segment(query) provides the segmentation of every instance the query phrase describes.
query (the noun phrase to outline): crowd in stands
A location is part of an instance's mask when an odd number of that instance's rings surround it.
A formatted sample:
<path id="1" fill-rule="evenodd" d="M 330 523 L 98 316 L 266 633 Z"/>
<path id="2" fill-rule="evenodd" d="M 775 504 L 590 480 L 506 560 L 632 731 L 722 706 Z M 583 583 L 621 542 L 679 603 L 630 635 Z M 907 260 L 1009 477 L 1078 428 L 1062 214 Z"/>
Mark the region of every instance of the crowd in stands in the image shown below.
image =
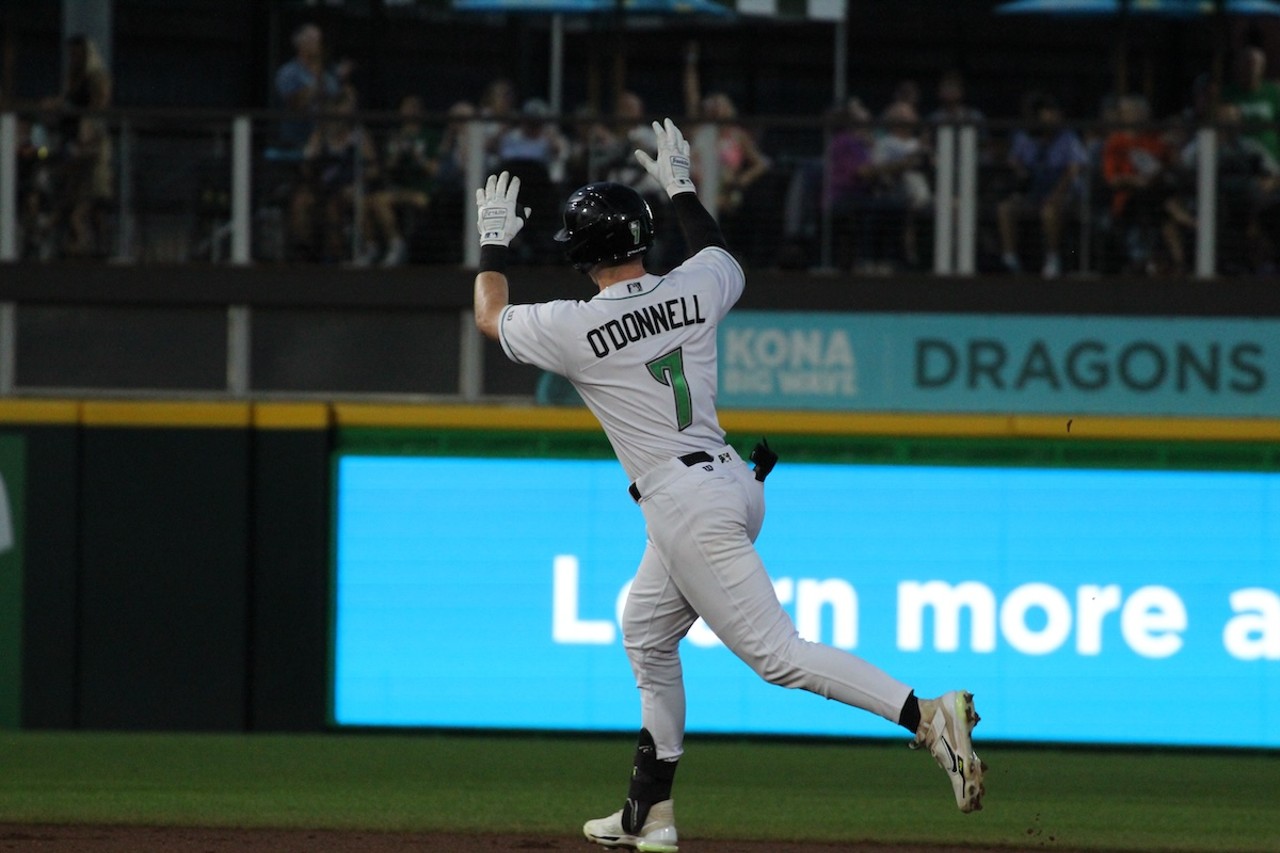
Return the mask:
<path id="1" fill-rule="evenodd" d="M 109 129 L 101 117 L 83 113 L 108 108 L 112 102 L 112 79 L 94 43 L 82 36 L 72 36 L 67 43 L 67 64 L 62 91 L 45 99 L 40 106 L 47 121 L 43 123 L 26 118 L 18 126 L 18 205 L 25 255 L 39 258 L 92 256 L 100 253 L 104 215 L 114 196 L 113 147 Z"/>
<path id="2" fill-rule="evenodd" d="M 882 106 L 854 97 L 821 118 L 825 151 L 800 157 L 768 148 L 766 129 L 742 118 L 728 93 L 702 90 L 698 44 L 690 43 L 684 53 L 684 115 L 677 117 L 690 141 L 697 185 L 717 188 L 705 201 L 746 263 L 756 266 L 826 267 L 875 276 L 929 268 L 938 127 L 957 124 L 976 127 L 980 176 L 979 269 L 990 272 L 1058 277 L 1074 270 L 1160 276 L 1185 274 L 1193 265 L 1199 209 L 1196 188 L 1201 126 L 1216 128 L 1218 271 L 1229 274 L 1270 274 L 1280 261 L 1280 86 L 1268 78 L 1264 52 L 1250 46 L 1239 51 L 1224 86 L 1201 74 L 1180 113 L 1157 121 L 1144 97 L 1129 93 L 1102 98 L 1097 115 L 1069 120 L 1053 92 L 1028 93 L 1013 131 L 996 133 L 985 115 L 969 103 L 962 74 L 946 70 L 927 99 L 916 80 L 903 80 Z M 637 92 L 621 91 L 607 116 L 585 106 L 560 117 L 539 97 L 522 98 L 511 80 L 495 79 L 473 100 L 458 100 L 444 122 L 429 119 L 419 96 L 402 97 L 395 126 L 365 126 L 350 61 L 328 62 L 322 30 L 308 23 L 293 33 L 293 56 L 274 75 L 276 103 L 288 113 L 275 132 L 273 152 L 288 170 L 283 260 L 391 267 L 410 262 L 457 262 L 472 188 L 465 186 L 468 166 L 479 158 L 485 172 L 506 170 L 522 178 L 521 202 L 537 210 L 514 247 L 522 263 L 557 262 L 554 214 L 567 191 L 589 180 L 615 180 L 633 186 L 651 201 L 659 232 L 651 263 L 666 268 L 680 261 L 680 235 L 665 211 L 665 196 L 631 155 L 636 148 L 653 151 L 652 115 Z M 112 133 L 101 118 L 81 113 L 111 106 L 111 79 L 91 41 L 73 38 L 62 92 L 41 104 L 43 120 L 20 122 L 20 211 L 24 256 L 44 258 L 105 254 L 102 214 L 113 203 Z"/>

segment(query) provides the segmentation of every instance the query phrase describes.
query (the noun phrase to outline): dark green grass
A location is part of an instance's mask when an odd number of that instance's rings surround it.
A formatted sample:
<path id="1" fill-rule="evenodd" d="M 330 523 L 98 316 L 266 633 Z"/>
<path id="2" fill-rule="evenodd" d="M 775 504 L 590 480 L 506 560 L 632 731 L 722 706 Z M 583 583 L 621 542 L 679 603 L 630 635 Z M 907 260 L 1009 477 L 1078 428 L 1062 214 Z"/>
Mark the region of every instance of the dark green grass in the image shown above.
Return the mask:
<path id="1" fill-rule="evenodd" d="M 0 733 L 0 822 L 90 822 L 428 831 L 531 832 L 576 836 L 583 819 L 614 811 L 623 797 L 633 747 L 630 738 L 340 734 L 306 736 Z M 1021 749 L 989 746 L 982 751 L 990 766 L 986 810 L 966 817 L 955 809 L 947 780 L 928 755 L 911 752 L 903 744 L 690 739 L 677 784 L 676 802 L 682 837 L 1003 845 L 1013 849 L 1091 849 L 1149 851 L 1280 851 L 1280 757 L 1273 753 Z"/>

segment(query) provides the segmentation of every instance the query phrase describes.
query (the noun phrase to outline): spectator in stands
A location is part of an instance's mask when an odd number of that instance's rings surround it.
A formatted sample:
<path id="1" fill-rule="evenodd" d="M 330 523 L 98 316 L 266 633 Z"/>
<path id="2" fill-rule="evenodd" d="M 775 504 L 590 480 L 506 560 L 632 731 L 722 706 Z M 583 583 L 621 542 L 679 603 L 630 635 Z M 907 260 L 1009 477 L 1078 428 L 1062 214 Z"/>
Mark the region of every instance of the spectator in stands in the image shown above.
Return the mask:
<path id="1" fill-rule="evenodd" d="M 939 80 L 937 91 L 938 106 L 926 117 L 930 129 L 946 124 L 977 126 L 978 132 L 979 149 L 978 154 L 980 164 L 986 165 L 992 162 L 990 139 L 985 127 L 986 118 L 983 112 L 967 102 L 965 86 L 963 77 L 958 70 L 953 69 L 943 72 Z M 929 136 L 929 143 L 933 148 L 933 137 Z"/>
<path id="2" fill-rule="evenodd" d="M 449 120 L 444 129 L 436 155 L 437 163 L 436 179 L 438 188 L 442 185 L 456 185 L 461 187 L 465 180 L 465 173 L 470 155 L 469 131 L 470 123 L 478 116 L 478 109 L 469 101 L 457 101 L 446 111 Z"/>
<path id="3" fill-rule="evenodd" d="M 551 118 L 549 106 L 541 99 L 529 99 L 522 106 L 518 120 L 491 141 L 490 148 L 497 158 L 494 172 L 506 171 L 521 179 L 520 196 L 532 209 L 554 211 L 557 207 L 570 145 L 558 126 Z M 559 252 L 552 238 L 557 226 L 554 216 L 540 216 L 527 222 L 518 241 L 512 248 L 526 261 L 551 261 L 558 258 Z"/>
<path id="4" fill-rule="evenodd" d="M 1275 125 L 1280 121 L 1280 87 L 1273 81 L 1266 79 L 1267 58 L 1264 51 L 1256 47 L 1246 47 L 1240 51 L 1235 60 L 1233 80 L 1224 90 L 1223 95 L 1225 100 L 1238 106 L 1247 127 L 1244 132 L 1250 137 L 1261 143 L 1273 159 L 1280 163 L 1280 133 Z"/>
<path id="5" fill-rule="evenodd" d="M 17 200 L 21 241 L 20 257 L 48 260 L 56 255 L 57 200 L 54 183 L 55 178 L 54 159 L 47 130 L 43 124 L 20 115 L 17 122 Z"/>
<path id="6" fill-rule="evenodd" d="M 1011 272 L 1020 272 L 1022 267 L 1018 244 L 1021 222 L 1030 215 L 1038 218 L 1043 239 L 1042 276 L 1053 279 L 1062 273 L 1061 245 L 1064 217 L 1078 200 L 1088 162 L 1088 155 L 1081 137 L 1065 124 L 1062 110 L 1056 100 L 1042 95 L 1033 105 L 1034 124 L 1030 129 L 1015 131 L 1009 146 L 1008 165 L 1013 174 L 1015 191 L 997 204 L 997 215 L 1003 266 Z"/>
<path id="7" fill-rule="evenodd" d="M 417 95 L 408 95 L 401 99 L 398 110 L 401 120 L 399 127 L 391 133 L 384 147 L 384 167 L 386 174 L 386 192 L 398 223 L 407 223 L 400 231 L 413 234 L 431 200 L 439 167 L 438 157 L 442 132 L 423 123 L 423 103 Z M 407 254 L 406 241 L 393 239 L 383 260 L 385 265 L 392 266 L 403 262 Z"/>
<path id="8" fill-rule="evenodd" d="M 835 111 L 836 128 L 826 151 L 827 185 L 825 205 L 831 218 L 836 267 L 867 274 L 891 271 L 895 260 L 901 256 L 905 209 L 902 200 L 881 177 L 873 158 L 874 138 L 871 114 L 858 98 L 851 98 L 843 109 Z"/>
<path id="9" fill-rule="evenodd" d="M 107 122 L 103 117 L 84 113 L 111 107 L 113 82 L 95 43 L 86 37 L 77 34 L 67 39 L 68 61 L 63 92 L 45 101 L 46 109 L 61 113 L 58 123 L 59 137 L 56 159 L 58 166 L 56 179 L 60 199 L 55 220 L 65 229 L 63 252 L 70 256 L 84 256 L 99 253 L 105 229 L 104 220 L 106 207 L 114 196 L 111 139 Z"/>
<path id="10" fill-rule="evenodd" d="M 877 174 L 886 186 L 890 197 L 898 200 L 905 213 L 900 239 L 902 248 L 899 257 L 900 264 L 913 268 L 919 265 L 916 218 L 932 205 L 932 190 L 925 171 L 930 167 L 931 153 L 921 134 L 919 117 L 914 107 L 906 100 L 895 100 L 884 111 L 885 132 L 875 140 L 872 155 Z"/>
<path id="11" fill-rule="evenodd" d="M 1277 248 L 1280 244 L 1280 165 L 1257 139 L 1240 132 L 1242 118 L 1239 106 L 1231 103 L 1218 104 L 1215 116 L 1217 173 L 1219 271 L 1230 274 L 1274 270 Z M 1198 166 L 1200 153 L 1199 138 L 1193 137 L 1180 152 L 1181 167 L 1186 174 L 1194 175 Z M 1196 198 L 1188 193 L 1187 208 L 1196 210 Z"/>
<path id="12" fill-rule="evenodd" d="M 568 142 L 559 127 L 550 117 L 550 109 L 546 102 L 539 99 L 529 99 L 523 104 L 518 120 L 493 140 L 490 147 L 497 157 L 500 164 L 515 161 L 531 161 L 541 164 L 553 181 L 563 180 L 564 164 L 568 154 Z"/>
<path id="13" fill-rule="evenodd" d="M 482 143 L 486 152 L 486 174 L 495 170 L 498 159 L 495 140 L 509 129 L 518 118 L 516 110 L 516 93 L 513 84 L 505 78 L 496 78 L 486 85 L 478 105 L 478 115 L 485 120 L 481 125 Z"/>
<path id="14" fill-rule="evenodd" d="M 351 91 L 352 61 L 343 59 L 330 70 L 325 67 L 323 33 L 316 24 L 306 23 L 294 31 L 292 39 L 296 55 L 278 69 L 275 76 L 275 91 L 280 107 L 298 116 L 282 122 L 279 129 L 279 142 L 282 148 L 299 153 L 315 131 L 316 116 L 324 106 L 337 103 L 344 92 Z"/>
<path id="15" fill-rule="evenodd" d="M 457 238 L 457 227 L 474 203 L 474 189 L 467 182 L 468 163 L 472 156 L 473 135 L 470 128 L 478 113 L 477 107 L 469 101 L 457 101 L 447 111 L 448 121 L 445 126 L 435 155 L 436 165 L 434 193 L 427 211 L 424 252 L 424 260 L 441 263 L 457 263 L 462 261 L 461 244 Z M 482 156 L 478 149 L 475 156 Z"/>
<path id="16" fill-rule="evenodd" d="M 599 138 L 606 148 L 607 180 L 625 184 L 640 192 L 651 203 L 664 195 L 663 190 L 635 158 L 634 150 L 642 150 L 652 153 L 656 152 L 656 138 L 651 123 L 645 120 L 646 114 L 644 102 L 637 93 L 625 91 L 620 94 L 614 112 L 611 126 L 604 128 Z"/>
<path id="17" fill-rule="evenodd" d="M 1150 111 L 1145 99 L 1136 95 L 1126 95 L 1119 99 L 1117 110 L 1121 126 L 1112 131 L 1104 141 L 1102 155 L 1103 180 L 1110 193 L 1111 239 L 1119 241 L 1129 271 L 1156 272 L 1161 243 L 1173 254 L 1165 221 L 1174 214 L 1170 203 L 1177 195 L 1177 175 L 1171 171 L 1172 153 L 1160 133 L 1150 126 Z"/>
<path id="18" fill-rule="evenodd" d="M 313 235 L 323 261 L 334 262 L 349 256 L 357 266 L 367 266 L 377 258 L 379 242 L 385 247 L 385 261 L 393 263 L 403 259 L 403 239 L 399 231 L 389 195 L 383 186 L 376 149 L 368 135 L 354 120 L 355 98 L 350 92 L 342 94 L 331 110 L 335 115 L 322 119 L 303 149 L 303 173 L 305 180 L 295 195 L 295 216 L 311 215 L 311 221 L 299 221 L 299 233 Z M 347 251 L 347 244 L 355 245 L 353 254 Z"/>
<path id="19" fill-rule="evenodd" d="M 981 111 L 966 102 L 964 79 L 958 70 L 950 69 L 942 74 L 939 80 L 937 92 L 938 106 L 928 115 L 928 121 L 932 124 L 951 122 L 964 122 L 978 124 L 985 122 L 985 116 Z"/>
<path id="20" fill-rule="evenodd" d="M 602 119 L 585 107 L 580 113 L 572 157 L 579 179 L 570 183 L 577 185 L 596 180 L 607 180 L 627 185 L 638 191 L 650 206 L 654 219 L 655 231 L 654 246 L 645 256 L 646 268 L 651 272 L 664 273 L 683 260 L 683 237 L 674 218 L 669 215 L 667 195 L 663 189 L 635 159 L 634 152 L 639 149 L 656 155 L 656 138 L 642 98 L 634 91 L 623 91 L 618 97 L 613 114 L 607 119 Z"/>
<path id="21" fill-rule="evenodd" d="M 700 113 L 707 122 L 718 125 L 719 130 L 716 150 L 718 154 L 718 184 L 717 211 L 722 216 L 733 216 L 739 211 L 749 190 L 771 167 L 771 161 L 762 151 L 751 132 L 736 122 L 737 112 L 732 100 L 723 93 L 714 93 L 704 101 Z"/>
<path id="22" fill-rule="evenodd" d="M 771 160 L 764 154 L 752 132 L 738 122 L 736 105 L 725 92 L 714 92 L 702 97 L 698 64 L 700 51 L 696 41 L 687 46 L 684 79 L 686 113 L 698 123 L 691 132 L 691 155 L 693 179 L 698 186 L 715 192 L 714 203 L 707 205 L 716 215 L 730 245 L 745 247 L 748 254 L 759 260 L 761 246 L 767 243 L 756 233 L 761 217 L 753 215 L 753 205 L 748 203 L 757 185 L 772 167 Z"/>
<path id="23" fill-rule="evenodd" d="M 567 166 L 566 185 L 579 186 L 603 179 L 612 161 L 616 140 L 607 123 L 590 103 L 582 103 L 573 110 L 570 121 L 569 148 Z"/>
<path id="24" fill-rule="evenodd" d="M 885 114 L 897 104 L 904 104 L 910 107 L 912 111 L 918 115 L 921 111 L 921 86 L 913 79 L 907 78 L 899 81 L 894 87 L 889 104 L 884 111 Z"/>
<path id="25" fill-rule="evenodd" d="M 1209 125 L 1215 121 L 1216 107 L 1223 100 L 1220 86 L 1209 72 L 1202 72 L 1193 81 L 1187 103 L 1179 115 L 1179 122 L 1183 128 L 1188 140 L 1201 127 Z"/>

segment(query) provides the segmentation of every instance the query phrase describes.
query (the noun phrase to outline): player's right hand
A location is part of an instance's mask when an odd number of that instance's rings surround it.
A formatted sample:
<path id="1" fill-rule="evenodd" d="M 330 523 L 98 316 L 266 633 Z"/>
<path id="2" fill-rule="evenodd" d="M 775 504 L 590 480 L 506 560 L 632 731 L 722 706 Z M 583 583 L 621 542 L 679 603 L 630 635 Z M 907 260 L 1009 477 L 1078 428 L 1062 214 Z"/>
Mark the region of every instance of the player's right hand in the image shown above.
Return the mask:
<path id="1" fill-rule="evenodd" d="M 695 188 L 690 176 L 690 146 L 679 129 L 669 117 L 662 125 L 655 121 L 651 124 L 657 141 L 657 155 L 656 159 L 641 150 L 635 150 L 635 157 L 651 176 L 666 189 L 669 197 L 684 192 L 694 192 Z"/>
<path id="2" fill-rule="evenodd" d="M 493 245 L 508 246 L 524 225 L 524 220 L 517 215 L 517 198 L 521 180 L 504 171 L 499 175 L 490 175 L 484 188 L 476 190 L 477 224 L 481 245 Z M 532 212 L 526 207 L 523 212 L 526 218 Z"/>

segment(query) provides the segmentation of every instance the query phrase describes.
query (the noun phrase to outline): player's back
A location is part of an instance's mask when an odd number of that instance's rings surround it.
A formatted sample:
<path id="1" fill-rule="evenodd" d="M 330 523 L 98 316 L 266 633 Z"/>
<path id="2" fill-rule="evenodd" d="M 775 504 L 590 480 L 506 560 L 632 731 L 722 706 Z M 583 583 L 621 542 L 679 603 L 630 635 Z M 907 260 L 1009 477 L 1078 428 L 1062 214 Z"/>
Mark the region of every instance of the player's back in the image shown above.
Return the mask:
<path id="1" fill-rule="evenodd" d="M 632 479 L 674 457 L 723 445 L 724 435 L 716 415 L 717 360 L 716 327 L 743 291 L 743 273 L 734 258 L 721 248 L 707 248 L 664 276 L 650 275 L 616 283 L 585 302 L 562 301 L 527 307 L 504 326 L 504 345 L 512 355 L 565 375 L 578 389 L 584 401 L 600 421 L 622 465 Z M 529 325 L 540 327 L 536 349 L 526 345 Z"/>

